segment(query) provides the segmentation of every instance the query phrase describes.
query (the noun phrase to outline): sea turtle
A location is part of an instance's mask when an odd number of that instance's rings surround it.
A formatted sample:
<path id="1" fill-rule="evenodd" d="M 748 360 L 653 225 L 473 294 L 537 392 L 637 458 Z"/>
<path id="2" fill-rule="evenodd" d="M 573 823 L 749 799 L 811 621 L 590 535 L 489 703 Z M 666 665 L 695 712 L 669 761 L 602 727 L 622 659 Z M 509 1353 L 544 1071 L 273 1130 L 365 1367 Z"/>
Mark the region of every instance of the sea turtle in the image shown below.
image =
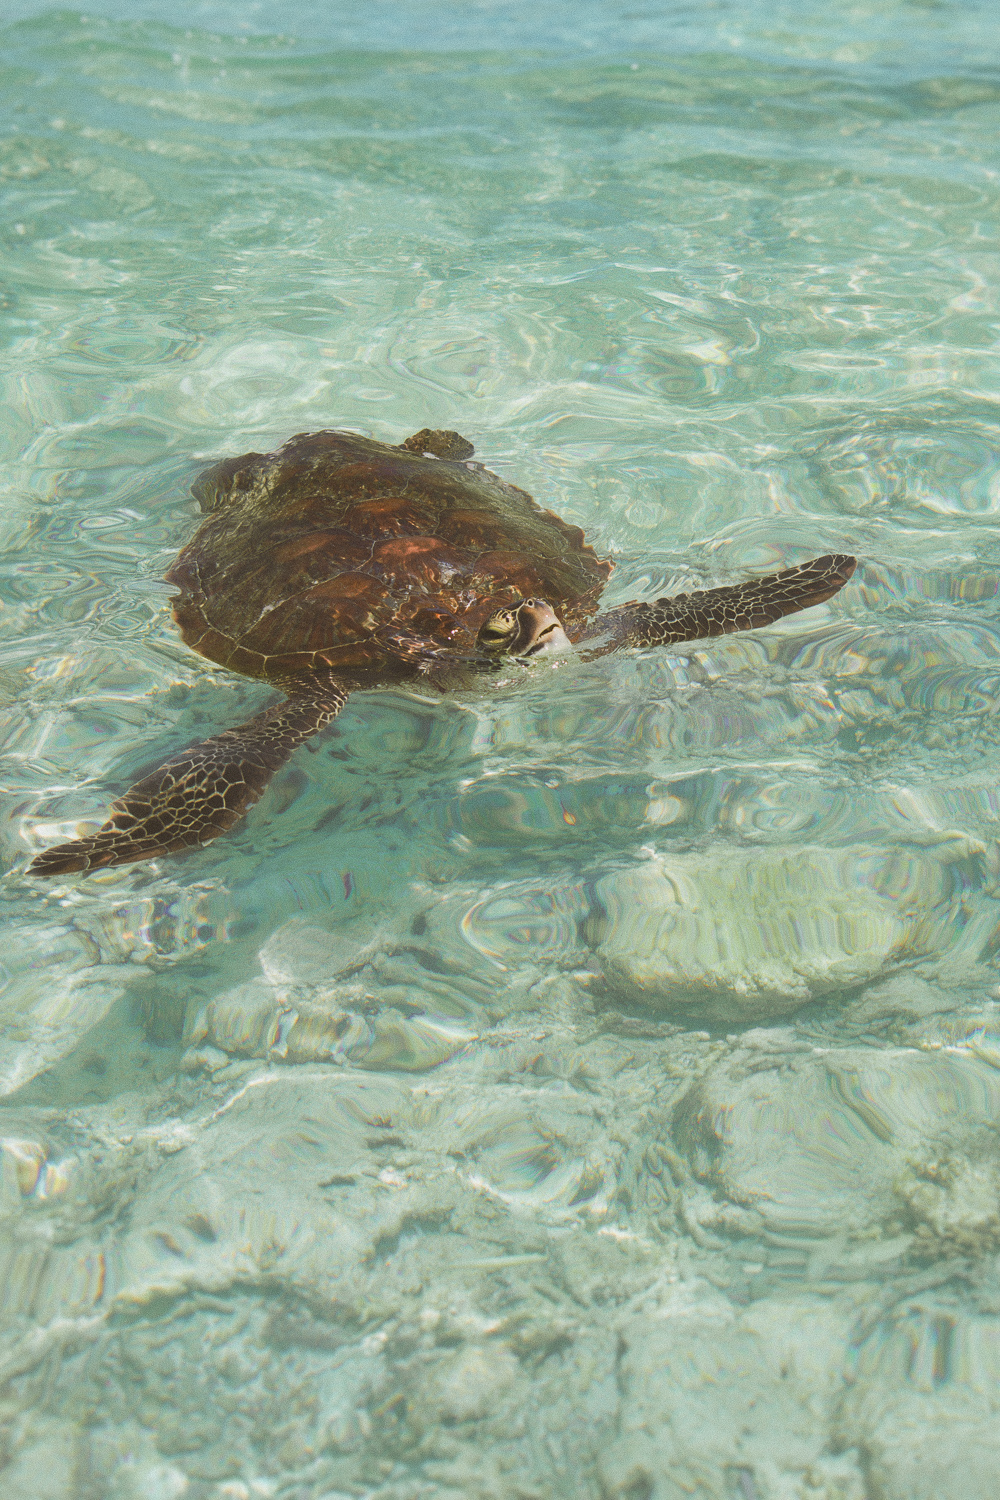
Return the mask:
<path id="1" fill-rule="evenodd" d="M 508 661 L 582 646 L 589 656 L 624 647 L 660 645 L 754 628 L 832 597 L 853 574 L 855 558 L 830 554 L 772 575 L 692 594 L 622 605 L 595 617 L 599 596 L 612 567 L 585 542 L 583 534 L 472 459 L 474 446 L 455 432 L 423 430 L 396 447 L 341 430 L 298 435 L 273 454 L 252 453 L 219 463 L 201 476 L 192 489 L 207 516 L 165 577 L 180 590 L 172 608 L 184 641 L 212 662 L 280 687 L 287 698 L 241 724 L 177 753 L 112 804 L 109 819 L 95 834 L 50 848 L 32 860 L 31 873 L 57 875 L 137 861 L 207 843 L 232 827 L 256 801 L 294 749 L 336 717 L 352 690 L 428 680 L 443 690 Z"/>

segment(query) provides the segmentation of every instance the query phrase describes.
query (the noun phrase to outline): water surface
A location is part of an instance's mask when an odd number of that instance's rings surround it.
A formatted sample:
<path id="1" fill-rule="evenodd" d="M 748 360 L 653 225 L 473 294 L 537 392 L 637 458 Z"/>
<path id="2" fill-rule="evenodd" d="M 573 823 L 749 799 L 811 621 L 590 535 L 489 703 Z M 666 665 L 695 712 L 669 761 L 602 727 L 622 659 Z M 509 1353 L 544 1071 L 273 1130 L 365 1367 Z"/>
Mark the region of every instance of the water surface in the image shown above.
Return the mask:
<path id="1" fill-rule="evenodd" d="M 0 1489 L 13 1500 L 616 1498 L 623 1500 L 984 1500 L 995 1491 L 1000 1317 L 998 906 L 1000 24 L 987 4 L 897 0 L 841 5 L 375 4 L 101 3 L 85 13 L 4 2 L 0 120 L 3 542 L 0 661 L 6 737 L 0 1107 Z M 423 426 L 459 429 L 488 465 L 579 526 L 615 564 L 608 603 L 723 582 L 837 550 L 861 557 L 856 578 L 831 604 L 746 636 L 518 673 L 467 695 L 358 694 L 331 730 L 297 753 L 235 836 L 187 857 L 48 885 L 23 875 L 30 852 L 93 826 L 114 794 L 171 751 L 250 715 L 269 693 L 196 657 L 177 638 L 162 577 L 198 514 L 188 486 L 214 460 L 334 425 L 396 443 Z"/>

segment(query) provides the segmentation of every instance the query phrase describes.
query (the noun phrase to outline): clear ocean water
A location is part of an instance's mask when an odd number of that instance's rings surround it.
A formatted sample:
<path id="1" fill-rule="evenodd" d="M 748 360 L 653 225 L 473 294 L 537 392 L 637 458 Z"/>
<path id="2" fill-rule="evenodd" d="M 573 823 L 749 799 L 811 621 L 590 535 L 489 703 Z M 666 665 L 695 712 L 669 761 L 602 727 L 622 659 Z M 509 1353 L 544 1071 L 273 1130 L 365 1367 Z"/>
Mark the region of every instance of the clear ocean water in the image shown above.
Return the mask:
<path id="1" fill-rule="evenodd" d="M 22 1500 L 988 1500 L 1000 1465 L 1000 755 L 1000 18 L 985 0 L 523 2 L 100 0 L 86 12 L 1 0 L 0 133 L 2 375 L 0 665 L 5 737 L 0 1028 L 0 1496 Z M 332 728 L 297 753 L 236 835 L 187 857 L 47 883 L 24 874 L 30 853 L 95 826 L 111 798 L 167 753 L 250 715 L 270 691 L 212 666 L 180 643 L 162 576 L 196 521 L 188 486 L 211 461 L 336 425 L 396 443 L 423 426 L 459 429 L 488 465 L 579 526 L 616 565 L 609 602 L 725 582 L 834 550 L 858 553 L 858 574 L 832 602 L 754 634 L 516 672 L 475 694 L 359 694 Z"/>

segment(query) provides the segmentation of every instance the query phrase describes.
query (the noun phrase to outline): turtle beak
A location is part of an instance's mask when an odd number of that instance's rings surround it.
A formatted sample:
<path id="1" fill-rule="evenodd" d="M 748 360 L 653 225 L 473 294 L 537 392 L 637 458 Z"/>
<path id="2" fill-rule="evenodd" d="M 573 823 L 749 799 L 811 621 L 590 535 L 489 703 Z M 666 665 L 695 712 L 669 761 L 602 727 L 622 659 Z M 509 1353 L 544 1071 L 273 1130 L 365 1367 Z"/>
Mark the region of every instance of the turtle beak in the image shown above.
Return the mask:
<path id="1" fill-rule="evenodd" d="M 545 653 L 565 652 L 571 649 L 571 644 L 551 606 L 545 600 L 529 599 L 517 608 L 517 632 L 509 648 L 509 654 L 522 659 Z"/>

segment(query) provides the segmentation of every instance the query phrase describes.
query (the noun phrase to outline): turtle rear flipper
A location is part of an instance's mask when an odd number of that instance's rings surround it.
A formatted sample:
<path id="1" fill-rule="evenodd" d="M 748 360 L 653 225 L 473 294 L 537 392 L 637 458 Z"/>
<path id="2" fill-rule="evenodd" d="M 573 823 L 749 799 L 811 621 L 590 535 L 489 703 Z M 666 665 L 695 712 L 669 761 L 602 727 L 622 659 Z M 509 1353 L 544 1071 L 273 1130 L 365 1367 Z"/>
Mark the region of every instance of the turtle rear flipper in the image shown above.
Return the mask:
<path id="1" fill-rule="evenodd" d="M 347 697 L 347 690 L 333 680 L 321 679 L 244 723 L 178 753 L 112 803 L 109 819 L 96 834 L 44 850 L 29 865 L 28 874 L 53 876 L 140 861 L 208 843 L 231 828 L 261 796 L 270 780 L 297 747 L 338 715 Z"/>
<path id="2" fill-rule="evenodd" d="M 475 451 L 473 444 L 453 430 L 433 430 L 425 428 L 405 440 L 401 447 L 406 450 L 419 454 L 429 453 L 439 458 L 455 461 L 463 461 L 471 458 Z"/>
<path id="3" fill-rule="evenodd" d="M 776 574 L 735 585 L 660 599 L 651 604 L 631 602 L 598 616 L 578 639 L 580 645 L 595 642 L 588 655 L 599 655 L 622 647 L 664 645 L 758 628 L 787 615 L 828 600 L 842 588 L 854 572 L 858 561 L 851 555 L 826 555 Z"/>

